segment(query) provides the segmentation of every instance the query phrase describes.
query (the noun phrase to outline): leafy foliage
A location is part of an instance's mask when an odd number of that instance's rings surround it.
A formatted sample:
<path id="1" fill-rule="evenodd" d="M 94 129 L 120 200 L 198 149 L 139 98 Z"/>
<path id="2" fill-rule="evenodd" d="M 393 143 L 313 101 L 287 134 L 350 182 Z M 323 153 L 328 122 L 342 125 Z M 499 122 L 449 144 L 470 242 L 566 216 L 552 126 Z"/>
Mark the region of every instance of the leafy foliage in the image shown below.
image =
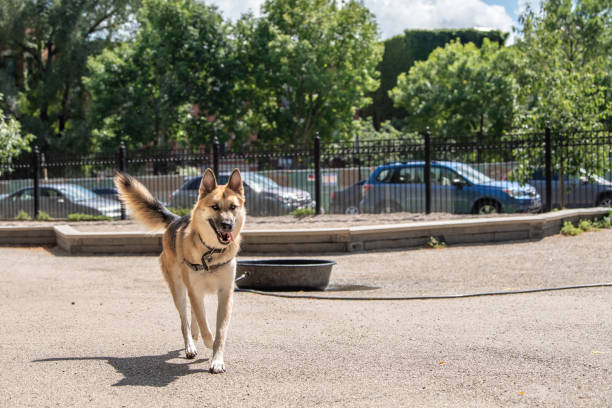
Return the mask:
<path id="1" fill-rule="evenodd" d="M 29 134 L 23 135 L 21 131 L 21 124 L 11 116 L 6 116 L 2 109 L 0 107 L 0 146 L 3 146 L 0 150 L 0 175 L 3 170 L 10 169 L 10 164 L 13 158 L 18 156 L 22 151 L 30 151 L 29 143 L 33 140 L 33 135 Z M 0 104 L 2 101 L 3 97 L 0 93 Z"/>
<path id="2" fill-rule="evenodd" d="M 17 116 L 26 132 L 35 134 L 39 145 L 45 150 L 87 150 L 88 144 L 87 137 L 83 137 L 82 128 L 87 98 L 81 79 L 86 74 L 86 61 L 89 56 L 100 52 L 111 40 L 127 20 L 133 6 L 137 4 L 139 0 L 85 0 L 81 1 L 67 0 L 46 1 L 32 0 L 3 0 L 0 4 L 0 43 L 10 50 L 9 56 L 20 67 L 22 63 L 26 71 L 17 73 L 18 79 L 10 75 L 2 75 L 5 80 L 11 79 L 14 83 L 13 89 L 18 90 Z"/>
<path id="3" fill-rule="evenodd" d="M 123 139 L 130 148 L 150 145 L 165 146 L 171 140 L 194 145 L 212 142 L 213 137 L 218 133 L 220 141 L 226 141 L 228 132 L 221 132 L 233 118 L 226 113 L 234 111 L 232 91 L 237 73 L 231 43 L 228 38 L 227 27 L 216 9 L 192 0 L 146 0 L 137 17 L 140 28 L 134 39 L 115 48 L 105 50 L 100 56 L 89 61 L 90 75 L 85 82 L 92 95 L 91 112 L 90 116 L 96 143 L 106 149 L 117 145 L 118 139 Z"/>
<path id="4" fill-rule="evenodd" d="M 380 73 L 380 87 L 370 95 L 373 104 L 361 110 L 361 116 L 372 117 L 376 128 L 380 127 L 381 123 L 396 118 L 403 118 L 407 112 L 402 108 L 394 108 L 392 100 L 387 93 L 396 86 L 398 76 L 402 73 L 407 73 L 416 62 L 426 60 L 432 51 L 445 46 L 452 41 L 458 41 L 464 44 L 472 43 L 480 48 L 485 38 L 503 46 L 508 34 L 497 30 L 485 31 L 473 29 L 461 29 L 457 30 L 445 29 L 438 30 L 407 30 L 402 34 L 384 41 L 384 51 L 382 59 L 377 68 Z"/>
<path id="5" fill-rule="evenodd" d="M 593 134 L 577 132 L 603 129 L 612 112 L 612 101 L 609 97 L 609 90 L 612 83 L 612 61 L 609 54 L 612 49 L 612 3 L 608 0 L 549 0 L 544 2 L 538 11 L 528 8 L 520 18 L 522 25 L 522 39 L 517 43 L 518 55 L 516 74 L 519 85 L 519 98 L 521 109 L 515 117 L 515 126 L 525 130 L 542 129 L 548 124 L 553 128 L 554 151 L 553 171 L 560 176 L 561 189 L 565 190 L 564 175 L 579 177 L 586 170 L 587 175 L 596 174 L 602 175 L 610 166 L 610 151 L 606 146 L 584 144 L 574 147 L 572 141 L 593 137 Z M 516 156 L 526 165 L 518 169 L 524 176 L 543 163 L 544 149 L 528 151 L 515 151 Z M 560 205 L 565 206 L 565 194 Z"/>
<path id="6" fill-rule="evenodd" d="M 259 140 L 265 143 L 290 143 L 294 144 L 310 142 L 315 132 L 319 132 L 323 141 L 337 140 L 350 135 L 356 109 L 368 103 L 367 94 L 378 86 L 376 67 L 383 50 L 377 40 L 377 28 L 373 14 L 358 1 L 350 0 L 340 4 L 334 0 L 299 1 L 295 0 L 267 0 L 262 7 L 262 17 L 245 16 L 238 22 L 236 33 L 239 43 L 243 44 L 242 57 L 248 73 L 243 85 L 248 94 L 250 104 L 248 120 L 253 126 L 252 131 L 258 134 Z"/>
<path id="7" fill-rule="evenodd" d="M 472 43 L 464 44 L 458 41 L 453 41 L 444 47 L 434 50 L 426 61 L 417 62 L 410 70 L 408 74 L 401 74 L 398 78 L 398 85 L 389 93 L 397 106 L 406 109 L 405 129 L 412 131 L 422 131 L 429 126 L 433 135 L 448 141 L 461 141 L 466 136 L 470 136 L 478 131 L 484 134 L 498 134 L 511 125 L 515 108 L 516 82 L 508 72 L 512 64 L 512 50 L 501 47 L 485 38 L 480 49 Z"/>

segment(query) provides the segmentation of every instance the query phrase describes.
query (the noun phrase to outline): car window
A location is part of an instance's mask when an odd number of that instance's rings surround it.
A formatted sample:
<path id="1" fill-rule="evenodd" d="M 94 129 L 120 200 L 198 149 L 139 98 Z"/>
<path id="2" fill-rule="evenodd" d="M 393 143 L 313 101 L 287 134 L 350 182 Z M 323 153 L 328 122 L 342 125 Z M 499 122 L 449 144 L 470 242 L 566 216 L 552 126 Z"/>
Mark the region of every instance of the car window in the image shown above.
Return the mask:
<path id="1" fill-rule="evenodd" d="M 423 167 L 402 167 L 397 174 L 396 180 L 394 182 L 402 184 L 419 184 L 424 182 L 424 176 L 423 178 L 424 171 Z"/>
<path id="2" fill-rule="evenodd" d="M 12 197 L 13 201 L 22 200 L 29 200 L 33 199 L 33 188 L 29 188 L 27 189 L 22 191 L 18 193 L 17 193 Z"/>
<path id="3" fill-rule="evenodd" d="M 386 168 L 381 170 L 376 177 L 376 180 L 382 183 L 390 183 L 392 182 L 393 174 L 395 173 L 394 169 L 390 169 Z"/>
<path id="4" fill-rule="evenodd" d="M 432 185 L 451 186 L 453 180 L 460 177 L 456 173 L 451 170 L 446 168 L 436 167 L 431 167 L 431 181 Z"/>
<path id="5" fill-rule="evenodd" d="M 183 189 L 188 190 L 199 190 L 199 187 L 201 183 L 201 177 L 194 177 L 194 178 L 190 180 L 184 185 Z"/>

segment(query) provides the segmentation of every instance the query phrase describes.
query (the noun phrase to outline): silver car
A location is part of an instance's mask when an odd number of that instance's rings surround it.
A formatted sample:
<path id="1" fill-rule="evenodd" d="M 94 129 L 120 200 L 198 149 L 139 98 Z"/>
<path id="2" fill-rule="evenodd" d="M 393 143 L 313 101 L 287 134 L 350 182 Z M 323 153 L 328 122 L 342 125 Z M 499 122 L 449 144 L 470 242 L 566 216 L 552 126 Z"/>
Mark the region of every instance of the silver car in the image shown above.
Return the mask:
<path id="1" fill-rule="evenodd" d="M 48 184 L 39 187 L 40 210 L 45 212 L 54 218 L 66 218 L 69 214 L 78 213 L 93 215 L 102 215 L 113 218 L 118 218 L 121 214 L 121 208 L 119 202 L 104 198 L 83 187 L 73 184 Z M 34 209 L 34 187 L 25 187 L 0 199 L 0 218 L 14 218 L 22 210 L 32 216 Z"/>
<path id="2" fill-rule="evenodd" d="M 242 177 L 245 190 L 246 206 L 249 214 L 262 216 L 271 215 L 283 215 L 288 214 L 297 209 L 304 208 L 314 208 L 314 203 L 309 192 L 295 188 L 279 186 L 276 182 L 269 178 L 253 172 L 243 172 Z M 170 199 L 169 206 L 183 208 L 191 208 L 198 198 L 199 188 L 201 180 L 201 176 L 194 176 L 196 177 L 187 178 L 182 186 L 171 194 Z M 221 173 L 218 178 L 219 184 L 226 184 L 229 177 L 229 173 Z"/>

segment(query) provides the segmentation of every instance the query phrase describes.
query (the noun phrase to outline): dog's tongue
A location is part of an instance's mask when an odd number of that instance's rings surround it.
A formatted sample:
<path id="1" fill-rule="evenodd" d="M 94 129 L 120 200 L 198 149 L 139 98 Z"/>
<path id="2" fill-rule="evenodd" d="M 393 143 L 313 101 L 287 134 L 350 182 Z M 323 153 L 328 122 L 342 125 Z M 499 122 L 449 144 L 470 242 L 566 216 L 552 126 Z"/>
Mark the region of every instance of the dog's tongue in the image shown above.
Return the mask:
<path id="1" fill-rule="evenodd" d="M 233 243 L 234 239 L 232 232 L 229 232 L 228 234 L 231 241 L 232 241 Z"/>

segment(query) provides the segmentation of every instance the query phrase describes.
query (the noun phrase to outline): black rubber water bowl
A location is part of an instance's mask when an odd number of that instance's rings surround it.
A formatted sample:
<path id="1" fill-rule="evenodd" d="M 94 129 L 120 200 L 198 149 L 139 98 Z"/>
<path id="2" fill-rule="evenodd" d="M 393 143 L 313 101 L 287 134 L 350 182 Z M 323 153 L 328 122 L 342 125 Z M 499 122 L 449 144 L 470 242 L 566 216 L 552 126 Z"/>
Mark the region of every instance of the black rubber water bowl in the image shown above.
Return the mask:
<path id="1" fill-rule="evenodd" d="M 324 290 L 327 286 L 329 282 L 332 268 L 336 261 L 309 259 L 273 259 L 269 260 L 237 261 L 237 284 L 239 288 L 247 289 L 268 290 Z M 242 279 L 239 278 L 244 275 Z"/>

